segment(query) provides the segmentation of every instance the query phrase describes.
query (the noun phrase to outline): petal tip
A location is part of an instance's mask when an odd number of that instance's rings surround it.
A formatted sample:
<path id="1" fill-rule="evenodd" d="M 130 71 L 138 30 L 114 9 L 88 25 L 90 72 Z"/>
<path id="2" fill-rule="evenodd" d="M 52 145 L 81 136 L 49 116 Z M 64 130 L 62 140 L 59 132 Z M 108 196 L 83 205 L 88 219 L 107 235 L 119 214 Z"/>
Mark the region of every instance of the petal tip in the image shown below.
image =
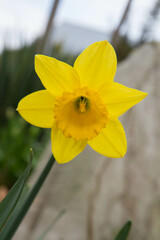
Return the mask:
<path id="1" fill-rule="evenodd" d="M 38 64 L 39 61 L 43 61 L 44 58 L 48 56 L 46 56 L 41 54 L 35 54 L 35 66 L 37 62 Z"/>
<path id="2" fill-rule="evenodd" d="M 35 57 L 35 63 L 40 60 L 42 55 L 38 54 L 36 54 Z"/>
<path id="3" fill-rule="evenodd" d="M 141 96 L 141 100 L 143 100 L 146 96 L 147 98 L 148 93 L 146 92 L 142 92 Z"/>
<path id="4" fill-rule="evenodd" d="M 127 142 L 125 142 L 125 145 L 123 149 L 121 150 L 123 151 L 117 151 L 117 155 L 118 153 L 117 157 L 115 154 L 114 158 L 124 158 L 126 154 L 127 150 Z"/>
<path id="5" fill-rule="evenodd" d="M 60 162 L 59 158 L 55 158 L 57 163 L 61 165 L 67 164 L 68 163 L 73 160 L 74 159 L 72 159 L 68 161 L 63 161 L 61 160 Z"/>
<path id="6" fill-rule="evenodd" d="M 144 97 L 145 97 L 149 94 L 147 92 L 144 92 Z"/>
<path id="7" fill-rule="evenodd" d="M 20 110 L 20 104 L 22 100 L 22 98 L 19 102 L 17 107 L 16 110 L 17 111 L 19 112 Z"/>
<path id="8" fill-rule="evenodd" d="M 126 154 L 127 150 L 127 147 L 124 152 L 124 153 L 121 154 L 120 158 L 124 158 Z"/>
<path id="9" fill-rule="evenodd" d="M 40 54 L 35 54 L 35 58 L 38 58 L 44 55 Z"/>
<path id="10" fill-rule="evenodd" d="M 74 159 L 75 158 L 69 158 L 65 157 L 65 158 L 61 155 L 63 154 L 59 154 L 59 157 L 58 154 L 56 154 L 55 150 L 54 152 L 52 147 L 52 149 L 52 153 L 55 158 L 57 163 L 61 165 L 64 164 L 66 164 Z"/>

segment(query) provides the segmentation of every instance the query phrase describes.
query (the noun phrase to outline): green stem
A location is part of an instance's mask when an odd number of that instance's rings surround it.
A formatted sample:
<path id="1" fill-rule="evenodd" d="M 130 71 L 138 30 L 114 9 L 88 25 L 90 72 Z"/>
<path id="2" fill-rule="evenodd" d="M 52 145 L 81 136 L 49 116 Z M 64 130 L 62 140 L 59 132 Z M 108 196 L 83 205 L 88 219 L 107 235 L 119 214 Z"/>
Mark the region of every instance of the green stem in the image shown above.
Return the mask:
<path id="1" fill-rule="evenodd" d="M 38 179 L 28 195 L 24 201 L 19 211 L 18 211 L 14 220 L 14 223 L 12 220 L 12 215 L 8 221 L 7 225 L 10 225 L 8 230 L 5 235 L 4 237 L 3 235 L 3 240 L 10 240 L 13 236 L 21 222 L 24 217 L 29 209 L 34 200 L 42 186 L 45 180 L 55 161 L 54 157 L 52 156 L 47 163 L 45 167 L 41 173 Z"/>

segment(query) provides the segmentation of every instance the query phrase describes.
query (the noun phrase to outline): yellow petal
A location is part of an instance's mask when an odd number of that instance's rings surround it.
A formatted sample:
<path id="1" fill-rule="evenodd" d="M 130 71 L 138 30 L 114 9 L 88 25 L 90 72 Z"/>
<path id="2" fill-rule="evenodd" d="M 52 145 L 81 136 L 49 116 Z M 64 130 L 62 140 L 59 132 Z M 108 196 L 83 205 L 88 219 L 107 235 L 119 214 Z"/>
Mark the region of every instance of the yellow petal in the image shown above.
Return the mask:
<path id="1" fill-rule="evenodd" d="M 92 140 L 87 143 L 96 151 L 101 154 L 111 158 L 119 158 L 124 156 L 126 152 L 127 148 L 127 144 L 126 139 L 125 132 L 122 125 L 118 119 L 110 120 L 109 120 L 106 126 L 107 127 L 103 129 L 99 135 Z"/>
<path id="2" fill-rule="evenodd" d="M 59 96 L 65 91 L 71 91 L 79 87 L 79 83 L 80 84 L 78 75 L 74 68 L 67 64 L 50 57 L 42 55 L 36 55 L 35 58 L 35 68 L 36 72 L 41 80 L 42 83 L 47 90 L 55 96 Z"/>
<path id="3" fill-rule="evenodd" d="M 46 90 L 41 90 L 28 95 L 21 100 L 18 105 L 17 110 L 24 119 L 28 122 L 36 126 L 46 128 L 51 128 L 53 124 L 54 118 L 54 111 L 53 113 L 54 107 L 54 100 L 55 98 Z"/>
<path id="4" fill-rule="evenodd" d="M 89 87 L 96 90 L 103 84 L 105 83 L 109 83 L 113 81 L 116 70 L 117 62 L 117 60 L 115 52 L 112 46 L 106 41 L 102 41 L 94 43 L 88 47 L 79 55 L 74 64 L 74 67 L 77 71 L 80 77 L 81 85 L 82 87 L 85 86 Z"/>
<path id="5" fill-rule="evenodd" d="M 56 123 L 54 123 L 52 129 L 51 134 L 52 148 L 52 152 L 54 156 L 58 163 L 63 164 L 61 163 L 66 163 L 70 161 L 80 153 L 83 151 L 87 144 L 87 143 L 88 142 L 83 140 L 77 141 L 73 138 L 68 138 L 63 135 L 62 130 L 58 129 Z"/>
<path id="6" fill-rule="evenodd" d="M 118 117 L 128 110 L 130 108 L 142 100 L 147 96 L 147 93 L 134 89 L 126 87 L 120 84 L 113 82 L 113 83 L 108 85 L 106 84 L 102 86 L 99 90 L 99 93 L 103 99 L 107 106 L 107 109 L 111 117 Z"/>

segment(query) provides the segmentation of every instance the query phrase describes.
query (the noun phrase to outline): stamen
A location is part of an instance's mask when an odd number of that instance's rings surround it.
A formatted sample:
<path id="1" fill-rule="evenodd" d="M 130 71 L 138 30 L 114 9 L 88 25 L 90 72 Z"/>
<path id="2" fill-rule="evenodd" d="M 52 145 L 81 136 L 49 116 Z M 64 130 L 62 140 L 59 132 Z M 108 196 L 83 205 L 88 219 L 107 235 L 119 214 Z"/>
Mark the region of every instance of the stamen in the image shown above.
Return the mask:
<path id="1" fill-rule="evenodd" d="M 86 112 L 86 102 L 84 98 L 82 97 L 80 99 L 79 108 L 80 112 L 83 112 L 81 113 Z"/>
<path id="2" fill-rule="evenodd" d="M 78 97 L 75 103 L 78 111 L 82 113 L 86 112 L 87 111 L 89 102 L 87 98 L 83 96 L 79 96 L 81 97 Z"/>

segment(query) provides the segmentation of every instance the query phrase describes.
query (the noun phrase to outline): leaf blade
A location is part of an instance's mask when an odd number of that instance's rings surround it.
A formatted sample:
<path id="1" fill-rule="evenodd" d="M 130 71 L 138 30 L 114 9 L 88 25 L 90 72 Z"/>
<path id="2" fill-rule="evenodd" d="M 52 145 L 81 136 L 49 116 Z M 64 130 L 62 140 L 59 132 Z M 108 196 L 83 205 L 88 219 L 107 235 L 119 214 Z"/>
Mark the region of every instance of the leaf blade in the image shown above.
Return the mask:
<path id="1" fill-rule="evenodd" d="M 27 178 L 29 174 L 31 168 L 32 158 L 32 154 L 31 152 L 31 157 L 28 165 L 23 173 L 20 177 L 16 182 L 4 199 L 2 201 L 0 204 L 0 231 L 1 231 L 7 222 L 15 208 L 23 190 L 23 188 L 25 184 Z"/>
<path id="2" fill-rule="evenodd" d="M 117 235 L 115 239 L 116 240 L 126 240 L 129 234 L 132 224 L 132 222 L 130 221 L 126 222 L 125 224 L 121 229 Z"/>
<path id="3" fill-rule="evenodd" d="M 12 214 L 7 223 L 4 227 L 2 231 L 0 233 L 0 239 L 3 240 L 8 240 L 12 239 L 13 236 L 19 226 L 21 222 L 31 205 L 38 193 L 45 180 L 55 161 L 54 157 L 52 156 L 47 163 L 45 167 L 42 171 L 40 175 L 32 188 L 25 198 L 20 207 L 18 206 L 16 206 L 16 211 Z"/>

